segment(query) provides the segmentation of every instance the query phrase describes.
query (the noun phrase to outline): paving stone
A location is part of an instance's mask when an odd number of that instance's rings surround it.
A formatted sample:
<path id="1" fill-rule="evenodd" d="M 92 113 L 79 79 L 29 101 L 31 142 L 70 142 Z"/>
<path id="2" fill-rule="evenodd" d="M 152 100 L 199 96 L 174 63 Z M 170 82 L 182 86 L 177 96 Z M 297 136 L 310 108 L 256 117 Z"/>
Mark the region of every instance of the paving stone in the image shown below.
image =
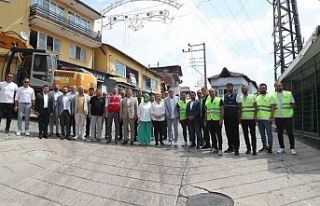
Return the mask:
<path id="1" fill-rule="evenodd" d="M 41 140 L 36 137 L 37 123 L 31 122 L 31 137 L 17 136 L 13 132 L 7 134 L 0 132 L 0 206 L 10 206 L 30 205 L 35 206 L 67 205 L 73 206 L 98 205 L 119 205 L 123 206 L 134 205 L 185 206 L 189 198 L 202 193 L 221 192 L 233 198 L 236 206 L 287 206 L 318 206 L 320 193 L 320 151 L 296 140 L 298 156 L 291 156 L 288 149 L 284 155 L 277 155 L 275 150 L 279 147 L 275 138 L 274 154 L 259 154 L 255 157 L 243 154 L 245 150 L 243 138 L 241 135 L 241 153 L 239 158 L 230 153 L 220 157 L 207 151 L 199 151 L 179 146 L 175 148 L 170 146 L 158 147 L 153 146 L 126 145 L 105 144 L 105 140 L 101 143 L 62 140 L 55 138 Z M 223 147 L 227 148 L 227 142 L 223 133 L 224 139 Z M 16 121 L 13 121 L 12 131 L 16 129 Z M 258 138 L 258 149 L 262 141 Z M 287 145 L 289 139 L 285 138 Z"/>

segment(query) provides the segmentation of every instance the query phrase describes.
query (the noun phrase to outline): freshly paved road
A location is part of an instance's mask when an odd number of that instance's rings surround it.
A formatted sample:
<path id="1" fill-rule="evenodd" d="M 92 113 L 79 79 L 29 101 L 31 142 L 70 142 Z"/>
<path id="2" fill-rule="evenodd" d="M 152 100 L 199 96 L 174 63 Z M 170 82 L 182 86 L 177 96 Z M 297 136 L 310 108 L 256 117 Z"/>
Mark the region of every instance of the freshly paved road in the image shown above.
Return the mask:
<path id="1" fill-rule="evenodd" d="M 147 146 L 124 146 L 120 145 L 51 139 L 40 140 L 36 138 L 36 133 L 32 133 L 35 137 L 17 137 L 14 133 L 4 134 L 1 129 L 0 138 L 0 206 L 6 206 L 71 205 L 78 206 L 87 205 L 91 206 L 110 205 L 141 205 L 182 206 L 187 204 L 187 199 L 196 194 L 212 192 L 219 192 L 227 195 L 234 199 L 235 205 L 240 206 L 276 206 L 280 205 L 301 206 L 318 206 L 320 201 L 320 151 L 298 141 L 297 146 L 298 156 L 293 156 L 288 152 L 282 155 L 259 154 L 255 157 L 243 154 L 245 145 L 241 136 L 242 149 L 239 157 L 230 154 L 219 157 L 206 151 L 191 150 L 180 146 L 176 148 L 167 146 L 163 147 Z M 32 123 L 32 132 L 36 131 L 35 123 Z M 275 137 L 274 143 L 277 150 L 277 141 Z M 14 130 L 15 121 L 12 124 Z"/>

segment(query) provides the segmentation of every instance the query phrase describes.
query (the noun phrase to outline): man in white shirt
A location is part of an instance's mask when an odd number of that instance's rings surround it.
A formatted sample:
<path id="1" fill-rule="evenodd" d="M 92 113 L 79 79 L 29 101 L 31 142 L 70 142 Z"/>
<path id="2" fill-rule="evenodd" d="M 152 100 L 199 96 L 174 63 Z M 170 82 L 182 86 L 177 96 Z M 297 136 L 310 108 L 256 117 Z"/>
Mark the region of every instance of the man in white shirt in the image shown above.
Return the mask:
<path id="1" fill-rule="evenodd" d="M 178 140 L 178 128 L 179 116 L 178 111 L 177 104 L 179 101 L 179 97 L 178 97 L 174 95 L 174 92 L 171 88 L 169 91 L 169 96 L 165 99 L 164 103 L 165 107 L 165 114 L 167 122 L 168 132 L 169 140 L 170 144 L 171 144 L 173 140 L 175 145 L 176 145 Z"/>
<path id="2" fill-rule="evenodd" d="M 13 75 L 10 73 L 9 72 L 6 76 L 6 80 L 2 82 L 0 82 L 0 122 L 3 117 L 6 117 L 6 125 L 5 132 L 8 133 L 10 128 L 11 120 L 13 114 L 14 100 L 14 96 L 18 88 L 18 87 L 13 81 Z"/>
<path id="3" fill-rule="evenodd" d="M 51 97 L 52 95 L 54 99 L 53 108 L 54 110 L 52 115 L 51 115 L 49 120 L 50 130 L 50 135 L 48 136 L 52 136 L 53 134 L 54 126 L 55 124 L 56 130 L 56 136 L 59 137 L 60 137 L 59 128 L 59 117 L 58 112 L 56 108 L 57 104 L 57 100 L 59 96 L 63 94 L 59 89 L 59 85 L 54 85 L 53 92 L 52 90 L 49 94 Z"/>
<path id="4" fill-rule="evenodd" d="M 75 90 L 77 90 L 77 86 L 76 85 L 72 85 L 70 88 L 70 92 L 67 94 L 72 98 L 70 99 L 74 99 L 77 94 L 78 96 L 78 92 Z M 71 115 L 70 124 L 72 128 L 73 136 L 74 138 L 76 134 L 75 127 L 76 129 L 75 120 L 75 115 L 73 112 Z"/>
<path id="5" fill-rule="evenodd" d="M 18 113 L 18 129 L 16 134 L 19 136 L 21 135 L 22 121 L 24 115 L 25 125 L 25 134 L 26 136 L 30 136 L 29 129 L 29 123 L 31 110 L 34 106 L 35 102 L 35 94 L 34 89 L 29 86 L 30 82 L 31 81 L 27 78 L 26 77 L 23 81 L 23 86 L 18 88 L 15 98 L 15 105 L 14 110 L 19 112 Z"/>

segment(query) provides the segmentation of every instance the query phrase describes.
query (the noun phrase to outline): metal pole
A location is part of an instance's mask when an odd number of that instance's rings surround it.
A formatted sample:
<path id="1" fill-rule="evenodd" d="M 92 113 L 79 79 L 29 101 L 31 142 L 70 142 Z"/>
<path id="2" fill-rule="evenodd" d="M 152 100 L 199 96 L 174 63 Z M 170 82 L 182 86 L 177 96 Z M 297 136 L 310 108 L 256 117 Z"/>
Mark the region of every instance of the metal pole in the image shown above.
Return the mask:
<path id="1" fill-rule="evenodd" d="M 203 45 L 203 49 L 204 63 L 204 87 L 207 88 L 207 75 L 206 60 L 206 47 L 204 42 Z"/>

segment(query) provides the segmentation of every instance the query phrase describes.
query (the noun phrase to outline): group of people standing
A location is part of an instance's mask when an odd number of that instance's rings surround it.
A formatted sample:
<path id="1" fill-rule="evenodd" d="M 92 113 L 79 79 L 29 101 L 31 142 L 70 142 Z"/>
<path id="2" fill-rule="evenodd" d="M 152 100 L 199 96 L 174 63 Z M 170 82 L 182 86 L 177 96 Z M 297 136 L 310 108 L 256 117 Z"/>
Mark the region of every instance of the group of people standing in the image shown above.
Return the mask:
<path id="1" fill-rule="evenodd" d="M 135 95 L 130 89 L 118 91 L 115 87 L 110 94 L 104 93 L 99 89 L 90 88 L 87 95 L 82 86 L 63 87 L 61 92 L 58 85 L 54 85 L 51 92 L 49 86 L 43 86 L 42 91 L 36 95 L 34 90 L 29 86 L 30 82 L 26 77 L 23 82 L 23 86 L 19 87 L 13 82 L 13 74 L 8 74 L 5 81 L 0 83 L 0 118 L 7 117 L 5 132 L 9 132 L 11 119 L 15 110 L 18 114 L 18 126 L 17 135 L 23 134 L 22 122 L 25 122 L 24 132 L 26 136 L 30 136 L 29 127 L 29 121 L 32 108 L 38 118 L 39 138 L 47 138 L 54 135 L 54 126 L 56 136 L 61 138 L 86 140 L 88 138 L 101 142 L 103 126 L 105 123 L 105 133 L 106 143 L 110 143 L 112 139 L 112 131 L 114 123 L 114 138 L 115 144 L 122 140 L 122 144 L 134 144 L 135 140 L 142 144 L 150 144 L 153 137 L 156 145 L 164 145 L 164 140 L 168 140 L 169 145 L 177 145 L 178 139 L 178 125 L 181 124 L 185 145 L 199 149 L 211 149 L 212 153 L 223 155 L 222 144 L 222 127 L 224 123 L 229 146 L 224 152 L 239 155 L 240 140 L 239 133 L 239 123 L 241 125 L 247 150 L 246 154 L 261 152 L 272 153 L 273 143 L 272 122 L 276 123 L 280 148 L 277 153 L 283 153 L 285 148 L 282 131 L 286 128 L 289 138 L 291 153 L 296 154 L 294 141 L 292 120 L 294 104 L 294 99 L 290 91 L 285 91 L 280 81 L 275 83 L 275 92 L 267 93 L 267 84 L 259 84 L 259 93 L 255 95 L 248 92 L 248 86 L 242 86 L 241 95 L 234 93 L 232 83 L 226 85 L 226 94 L 221 98 L 217 96 L 215 90 L 203 88 L 197 92 L 191 91 L 189 101 L 184 92 L 178 95 L 171 89 L 165 92 L 163 97 L 159 94 L 151 95 L 143 94 L 139 90 Z M 258 125 L 263 147 L 257 152 L 256 123 Z"/>

